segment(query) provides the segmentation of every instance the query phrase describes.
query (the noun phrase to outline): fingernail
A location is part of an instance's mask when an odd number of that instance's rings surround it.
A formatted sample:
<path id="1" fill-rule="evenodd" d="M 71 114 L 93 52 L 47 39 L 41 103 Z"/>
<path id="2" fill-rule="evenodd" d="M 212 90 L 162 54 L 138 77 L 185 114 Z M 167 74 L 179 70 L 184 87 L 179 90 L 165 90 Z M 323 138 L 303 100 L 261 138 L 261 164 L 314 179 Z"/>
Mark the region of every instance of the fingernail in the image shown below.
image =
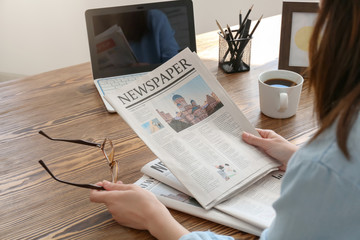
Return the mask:
<path id="1" fill-rule="evenodd" d="M 107 184 L 112 183 L 106 180 L 103 180 L 104 185 L 105 184 Z"/>

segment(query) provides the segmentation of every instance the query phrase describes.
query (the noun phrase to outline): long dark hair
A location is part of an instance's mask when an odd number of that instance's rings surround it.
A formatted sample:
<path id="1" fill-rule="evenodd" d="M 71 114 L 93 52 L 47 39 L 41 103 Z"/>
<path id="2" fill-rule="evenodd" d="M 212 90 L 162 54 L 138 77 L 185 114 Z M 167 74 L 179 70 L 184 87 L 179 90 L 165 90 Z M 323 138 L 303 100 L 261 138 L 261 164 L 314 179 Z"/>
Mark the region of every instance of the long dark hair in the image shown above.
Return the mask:
<path id="1" fill-rule="evenodd" d="M 337 142 L 341 150 L 348 159 L 350 158 L 347 146 L 347 140 L 351 129 L 358 115 L 360 107 L 360 0 L 322 0 L 320 8 L 312 37 L 310 41 L 309 52 L 309 59 L 310 63 L 308 69 L 310 85 L 314 89 L 315 97 L 315 111 L 319 121 L 320 127 L 313 139 L 337 121 Z"/>

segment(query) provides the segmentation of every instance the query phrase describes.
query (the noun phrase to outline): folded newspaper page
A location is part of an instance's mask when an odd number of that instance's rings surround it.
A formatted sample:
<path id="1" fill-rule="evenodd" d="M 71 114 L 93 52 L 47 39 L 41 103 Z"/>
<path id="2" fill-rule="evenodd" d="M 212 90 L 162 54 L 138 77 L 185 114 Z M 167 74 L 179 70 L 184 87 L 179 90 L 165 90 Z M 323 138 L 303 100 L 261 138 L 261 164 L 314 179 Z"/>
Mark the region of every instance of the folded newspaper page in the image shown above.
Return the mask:
<path id="1" fill-rule="evenodd" d="M 248 188 L 229 199 L 217 205 L 213 209 L 219 210 L 256 227 L 263 230 L 263 229 L 268 228 L 275 217 L 276 213 L 272 206 L 272 205 L 280 196 L 280 191 L 282 179 L 284 172 L 280 171 L 276 171 L 269 174 L 265 177 L 256 182 Z M 181 184 L 171 172 L 159 159 L 155 159 L 142 167 L 141 172 L 148 176 L 153 178 L 181 192 L 191 196 L 191 194 L 186 192 L 186 188 Z"/>
<path id="2" fill-rule="evenodd" d="M 279 164 L 258 149 L 243 142 L 241 136 L 243 131 L 258 135 L 255 129 L 228 95 L 217 80 L 206 68 L 196 54 L 192 52 L 187 48 L 156 69 L 140 78 L 140 79 L 104 96 L 119 114 L 133 129 L 154 153 L 158 156 L 177 178 L 206 210 L 225 200 L 247 187 L 270 172 L 276 170 Z"/>
<path id="3" fill-rule="evenodd" d="M 191 215 L 205 219 L 242 231 L 259 236 L 263 229 L 261 229 L 241 220 L 224 213 L 215 209 L 207 210 L 203 209 L 199 203 L 195 199 L 160 182 L 148 176 L 145 175 L 135 182 L 135 184 L 154 193 L 159 200 L 166 206 L 169 208 L 190 214 Z"/>

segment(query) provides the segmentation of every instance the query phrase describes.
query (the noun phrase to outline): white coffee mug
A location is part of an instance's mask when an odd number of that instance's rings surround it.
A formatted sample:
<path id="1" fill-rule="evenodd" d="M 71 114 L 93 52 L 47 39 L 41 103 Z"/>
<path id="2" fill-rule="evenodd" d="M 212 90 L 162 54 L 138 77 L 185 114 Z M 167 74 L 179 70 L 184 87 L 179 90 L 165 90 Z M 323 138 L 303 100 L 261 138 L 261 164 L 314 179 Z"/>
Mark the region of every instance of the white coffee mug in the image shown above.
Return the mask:
<path id="1" fill-rule="evenodd" d="M 259 88 L 260 108 L 263 114 L 270 117 L 282 119 L 292 117 L 296 113 L 298 106 L 300 98 L 303 83 L 304 79 L 300 74 L 290 71 L 284 70 L 273 70 L 271 71 L 264 72 L 258 77 Z M 271 85 L 270 78 L 274 83 L 275 79 L 284 79 L 292 82 L 292 86 L 288 86 L 276 84 Z"/>

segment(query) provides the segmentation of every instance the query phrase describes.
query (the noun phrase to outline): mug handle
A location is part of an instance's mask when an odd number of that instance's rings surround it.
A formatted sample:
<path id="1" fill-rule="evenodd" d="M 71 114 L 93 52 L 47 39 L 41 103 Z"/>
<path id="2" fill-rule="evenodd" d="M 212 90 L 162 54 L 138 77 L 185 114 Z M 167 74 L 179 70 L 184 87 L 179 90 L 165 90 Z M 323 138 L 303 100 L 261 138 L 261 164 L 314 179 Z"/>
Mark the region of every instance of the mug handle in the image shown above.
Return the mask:
<path id="1" fill-rule="evenodd" d="M 288 107 L 288 94 L 286 93 L 280 93 L 280 102 L 278 111 L 285 111 Z"/>

